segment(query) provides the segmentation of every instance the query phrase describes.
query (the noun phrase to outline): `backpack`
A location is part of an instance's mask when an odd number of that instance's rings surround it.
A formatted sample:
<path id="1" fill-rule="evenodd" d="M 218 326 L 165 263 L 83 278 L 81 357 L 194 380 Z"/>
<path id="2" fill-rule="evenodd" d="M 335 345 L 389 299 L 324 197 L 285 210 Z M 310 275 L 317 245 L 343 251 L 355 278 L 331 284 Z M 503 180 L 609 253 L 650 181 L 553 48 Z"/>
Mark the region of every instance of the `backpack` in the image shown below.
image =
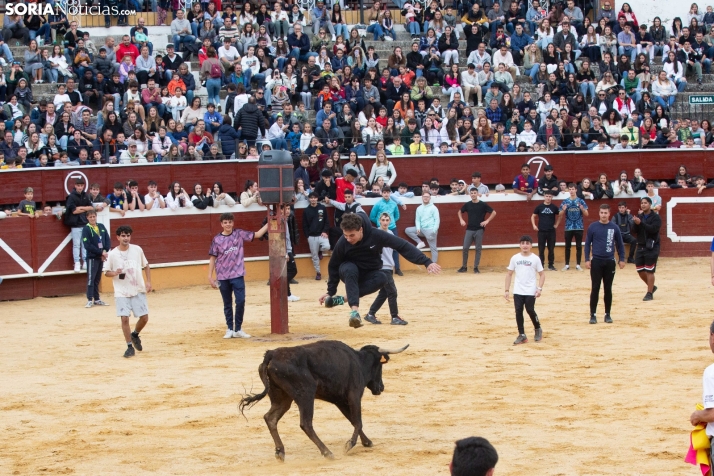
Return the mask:
<path id="1" fill-rule="evenodd" d="M 216 61 L 217 62 L 212 62 L 210 69 L 210 77 L 213 78 L 221 78 L 222 74 L 222 68 L 220 64 Z"/>

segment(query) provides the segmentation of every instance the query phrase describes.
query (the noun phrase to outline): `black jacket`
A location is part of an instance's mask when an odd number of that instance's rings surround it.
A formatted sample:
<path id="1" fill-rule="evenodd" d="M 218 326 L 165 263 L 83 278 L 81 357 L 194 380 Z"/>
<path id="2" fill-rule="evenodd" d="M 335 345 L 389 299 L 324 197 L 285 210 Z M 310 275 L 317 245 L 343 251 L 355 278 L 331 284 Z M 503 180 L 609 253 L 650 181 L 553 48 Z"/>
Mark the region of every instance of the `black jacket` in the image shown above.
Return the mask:
<path id="1" fill-rule="evenodd" d="M 549 181 L 545 175 L 538 180 L 538 184 L 537 193 L 540 195 L 544 195 L 544 190 L 548 189 L 552 190 L 554 188 L 558 188 L 559 183 L 557 177 L 553 174 Z M 557 190 L 555 193 L 558 194 Z"/>
<path id="2" fill-rule="evenodd" d="M 248 139 L 253 139 L 257 137 L 259 130 L 264 136 L 266 127 L 265 119 L 259 110 L 256 104 L 246 103 L 241 110 L 236 113 L 234 124 L 235 128 L 241 127 L 241 137 Z"/>
<path id="3" fill-rule="evenodd" d="M 75 209 L 79 207 L 92 206 L 91 200 L 85 191 L 80 194 L 77 194 L 76 190 L 68 195 L 66 202 L 66 209 L 64 219 L 66 225 L 72 228 L 84 227 L 88 222 L 85 213 L 74 214 Z"/>
<path id="4" fill-rule="evenodd" d="M 335 180 L 331 180 L 330 185 L 326 185 L 323 180 L 319 180 L 315 187 L 315 191 L 318 195 L 320 200 L 322 200 L 326 197 L 331 198 L 329 199 L 336 200 L 336 185 L 334 181 Z"/>
<path id="5" fill-rule="evenodd" d="M 237 132 L 233 126 L 226 124 L 222 124 L 219 129 L 217 133 L 217 138 L 221 143 L 223 153 L 226 157 L 230 158 L 232 154 L 236 153 L 236 142 L 240 140 L 241 136 Z"/>
<path id="6" fill-rule="evenodd" d="M 309 206 L 304 209 L 303 214 L 303 230 L 306 237 L 315 237 L 319 236 L 323 233 L 328 233 L 329 229 L 329 223 L 327 217 L 327 211 L 324 205 L 318 203 L 316 207 Z"/>
<path id="7" fill-rule="evenodd" d="M 634 225 L 634 223 L 632 215 L 628 213 L 623 215 L 618 211 L 613 217 L 611 221 L 619 228 L 622 236 L 629 235 L 631 234 L 632 228 Z"/>
<path id="8" fill-rule="evenodd" d="M 662 223 L 660 215 L 652 211 L 646 216 L 643 214 L 638 215 L 641 221 L 640 225 L 633 223 L 632 230 L 637 236 L 637 242 L 638 246 L 645 246 L 648 239 L 653 239 L 658 246 L 660 242 L 660 230 Z"/>
<path id="9" fill-rule="evenodd" d="M 108 252 L 111 248 L 111 239 L 104 225 L 100 223 L 96 223 L 100 233 L 98 235 L 89 224 L 85 225 L 82 231 L 82 242 L 87 254 L 87 259 L 101 259 L 104 251 Z M 100 240 L 102 244 L 102 248 L 98 247 Z"/>
<path id="10" fill-rule="evenodd" d="M 382 248 L 387 247 L 392 248 L 410 262 L 427 267 L 433 262 L 413 245 L 405 240 L 385 231 L 373 228 L 367 216 L 363 213 L 358 213 L 363 223 L 363 239 L 354 245 L 350 244 L 342 235 L 335 245 L 328 267 L 329 276 L 327 288 L 327 293 L 331 296 L 336 294 L 338 285 L 340 281 L 339 271 L 340 265 L 344 262 L 350 262 L 356 265 L 360 271 L 374 271 L 382 269 L 383 264 L 381 258 Z"/>

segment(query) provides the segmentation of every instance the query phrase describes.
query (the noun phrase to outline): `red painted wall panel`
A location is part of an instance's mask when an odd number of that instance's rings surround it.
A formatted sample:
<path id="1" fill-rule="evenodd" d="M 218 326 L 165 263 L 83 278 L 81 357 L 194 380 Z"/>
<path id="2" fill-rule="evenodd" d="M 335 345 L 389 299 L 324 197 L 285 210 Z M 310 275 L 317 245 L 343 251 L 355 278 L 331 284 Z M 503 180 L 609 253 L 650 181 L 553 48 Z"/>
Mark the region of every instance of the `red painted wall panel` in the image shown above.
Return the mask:
<path id="1" fill-rule="evenodd" d="M 647 179 L 672 180 L 680 164 L 686 164 L 691 175 L 703 174 L 710 179 L 714 178 L 714 158 L 706 158 L 712 155 L 709 151 L 650 150 L 626 152 L 580 153 L 565 152 L 536 154 L 487 154 L 409 157 L 390 157 L 397 171 L 397 182 L 403 181 L 413 186 L 418 185 L 424 180 L 437 176 L 444 185 L 453 177 L 468 180 L 473 171 L 481 171 L 484 183 L 493 184 L 500 183 L 509 184 L 520 171 L 520 165 L 536 157 L 543 157 L 554 166 L 557 178 L 572 181 L 579 181 L 586 176 L 594 178 L 601 173 L 606 173 L 611 180 L 624 169 L 631 176 L 634 168 L 640 167 Z M 156 181 L 161 192 L 165 194 L 171 181 L 178 180 L 188 191 L 197 181 L 206 186 L 220 180 L 228 192 L 241 192 L 247 179 L 255 180 L 257 176 L 256 162 L 228 162 L 206 163 L 157 164 L 128 166 L 91 166 L 77 168 L 87 177 L 88 181 L 100 183 L 102 194 L 109 194 L 115 181 L 138 180 L 143 194 L 148 180 Z M 37 201 L 63 201 L 66 196 L 64 184 L 66 176 L 74 170 L 61 168 L 0 173 L 0 204 L 20 203 L 23 187 L 34 186 Z M 368 174 L 373 165 L 373 159 L 365 159 L 363 164 Z M 531 173 L 537 172 L 540 159 L 536 159 Z"/>

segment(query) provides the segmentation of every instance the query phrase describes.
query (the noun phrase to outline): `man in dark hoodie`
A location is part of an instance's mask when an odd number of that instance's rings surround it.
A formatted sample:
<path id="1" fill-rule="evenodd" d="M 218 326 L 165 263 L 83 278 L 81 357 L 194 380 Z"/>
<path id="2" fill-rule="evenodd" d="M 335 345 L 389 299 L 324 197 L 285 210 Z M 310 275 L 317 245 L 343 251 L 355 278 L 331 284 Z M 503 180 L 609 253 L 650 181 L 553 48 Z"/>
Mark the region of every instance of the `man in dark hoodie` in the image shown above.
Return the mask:
<path id="1" fill-rule="evenodd" d="M 66 199 L 66 210 L 64 216 L 65 224 L 71 228 L 71 233 L 73 245 L 74 272 L 80 272 L 80 252 L 85 264 L 82 268 L 86 269 L 86 258 L 87 254 L 86 250 L 82 245 L 82 236 L 83 230 L 88 221 L 85 213 L 94 209 L 91 201 L 85 191 L 86 183 L 82 177 L 75 179 L 74 190 Z"/>
<path id="2" fill-rule="evenodd" d="M 82 241 L 84 249 L 86 253 L 87 273 L 87 301 L 86 308 L 90 308 L 94 306 L 104 306 L 108 305 L 100 299 L 99 290 L 99 284 L 101 280 L 103 262 L 107 260 L 108 254 L 108 250 L 111 249 L 111 239 L 104 225 L 97 222 L 97 214 L 95 210 L 91 209 L 86 212 L 86 216 L 88 223 L 82 230 Z"/>
<path id="3" fill-rule="evenodd" d="M 257 106 L 255 97 L 248 98 L 248 103 L 243 106 L 240 111 L 237 111 L 234 122 L 234 127 L 241 132 L 241 138 L 245 140 L 249 146 L 254 145 L 259 131 L 265 136 L 266 121 L 262 113 Z"/>
<path id="4" fill-rule="evenodd" d="M 552 165 L 546 165 L 544 171 L 544 176 L 538 180 L 538 184 L 537 193 L 540 195 L 544 195 L 546 190 L 551 190 L 555 196 L 559 193 L 559 182 L 557 178 L 554 174 Z"/>
<path id="5" fill-rule="evenodd" d="M 336 295 L 338 283 L 342 280 L 345 284 L 347 301 L 351 309 L 349 320 L 350 327 L 357 328 L 363 326 L 359 311 L 359 298 L 380 290 L 387 283 L 387 277 L 382 271 L 381 251 L 385 247 L 392 248 L 412 263 L 425 266 L 428 272 L 436 274 L 440 273 L 442 267 L 434 263 L 413 245 L 401 238 L 372 227 L 369 218 L 363 213 L 346 213 L 342 218 L 340 226 L 344 233 L 335 246 L 328 267 L 329 276 L 326 294 L 319 297 L 319 302 L 329 308 L 344 304 L 346 298 Z"/>

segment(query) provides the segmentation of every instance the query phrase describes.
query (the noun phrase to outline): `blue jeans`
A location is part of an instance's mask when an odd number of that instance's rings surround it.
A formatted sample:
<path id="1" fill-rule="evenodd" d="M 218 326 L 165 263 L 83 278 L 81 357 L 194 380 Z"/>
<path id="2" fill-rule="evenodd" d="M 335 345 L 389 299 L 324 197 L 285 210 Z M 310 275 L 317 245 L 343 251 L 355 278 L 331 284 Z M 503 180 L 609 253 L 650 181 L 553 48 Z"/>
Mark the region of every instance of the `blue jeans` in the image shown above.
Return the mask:
<path id="1" fill-rule="evenodd" d="M 270 141 L 271 145 L 274 150 L 286 150 L 288 149 L 286 140 L 284 139 L 278 138 L 276 139 L 271 139 Z"/>
<path id="2" fill-rule="evenodd" d="M 394 40 L 396 41 L 397 36 L 396 35 L 396 31 L 395 33 L 394 29 L 383 29 L 385 35 L 390 37 Z"/>
<path id="3" fill-rule="evenodd" d="M 675 83 L 677 86 L 678 92 L 684 92 L 686 88 L 687 84 L 688 83 L 684 80 L 680 79 L 681 80 L 675 81 Z"/>
<path id="4" fill-rule="evenodd" d="M 58 83 L 59 75 L 58 70 L 53 68 L 50 68 L 45 70 L 48 74 L 52 83 Z M 119 109 L 114 109 L 117 110 Z"/>
<path id="5" fill-rule="evenodd" d="M 345 24 L 337 23 L 339 24 L 334 24 L 334 27 L 336 36 L 340 36 L 340 35 L 344 38 L 342 39 L 347 39 L 349 34 L 348 28 Z"/>
<path id="6" fill-rule="evenodd" d="M 8 63 L 12 63 L 14 60 L 14 58 L 10 49 L 6 43 L 3 43 L 0 47 L 0 51 L 2 51 L 2 56 L 6 59 Z"/>
<path id="7" fill-rule="evenodd" d="M 379 39 L 380 37 L 384 36 L 384 32 L 381 26 L 377 23 L 371 25 L 369 25 L 367 29 L 367 33 L 373 33 L 374 38 L 372 39 L 375 41 Z"/>
<path id="8" fill-rule="evenodd" d="M 666 101 L 661 97 L 659 96 L 654 96 L 653 99 L 664 108 L 666 108 L 670 107 L 674 104 L 676 96 L 669 96 Z"/>
<path id="9" fill-rule="evenodd" d="M 265 85 L 265 75 L 261 73 L 262 74 L 258 74 L 252 75 L 251 79 L 255 79 L 258 85 L 258 87 L 264 87 Z"/>
<path id="10" fill-rule="evenodd" d="M 408 23 L 408 30 L 411 35 L 421 35 L 421 29 L 419 23 L 415 21 Z"/>
<path id="11" fill-rule="evenodd" d="M 164 104 L 160 103 L 150 103 L 144 105 L 145 113 L 148 118 L 150 108 L 152 107 L 156 107 L 158 115 L 162 117 L 166 111 L 166 107 Z"/>
<path id="12" fill-rule="evenodd" d="M 220 105 L 220 100 L 221 78 L 208 78 L 206 82 L 206 86 L 208 93 L 208 103 L 211 104 Z"/>
<path id="13" fill-rule="evenodd" d="M 316 57 L 319 56 L 318 53 L 313 52 L 309 52 L 305 54 L 301 53 L 299 48 L 293 48 L 290 53 L 288 57 L 293 57 L 298 59 L 298 61 L 307 62 L 308 58 L 312 56 Z"/>
<path id="14" fill-rule="evenodd" d="M 624 47 L 620 46 L 619 48 L 618 46 L 618 51 L 619 55 L 628 55 L 630 56 L 631 64 L 634 64 L 636 57 L 637 52 L 636 48 L 632 47 Z"/>
<path id="15" fill-rule="evenodd" d="M 73 245 L 73 259 L 75 263 L 80 262 L 80 251 L 82 260 L 86 262 L 86 250 L 82 244 L 82 235 L 83 227 L 71 227 L 71 233 Z"/>
<path id="16" fill-rule="evenodd" d="M 572 63 L 568 63 L 567 65 L 564 65 L 564 70 L 567 72 L 565 73 L 569 73 L 576 74 L 575 69 Z"/>
<path id="17" fill-rule="evenodd" d="M 594 98 L 595 94 L 595 86 L 593 82 L 582 82 L 580 85 L 580 91 L 583 95 L 585 98 L 589 94 L 591 98 Z"/>
<path id="18" fill-rule="evenodd" d="M 396 5 L 397 5 L 400 10 L 404 8 L 404 4 L 405 4 L 407 0 L 393 0 Z"/>
<path id="19" fill-rule="evenodd" d="M 278 70 L 282 72 L 287 61 L 287 58 L 277 58 L 277 64 Z"/>
<path id="20" fill-rule="evenodd" d="M 244 315 L 245 305 L 245 285 L 243 276 L 242 277 L 219 281 L 219 289 L 223 300 L 226 323 L 228 329 L 236 331 L 241 330 Z M 233 299 L 235 295 L 235 326 L 234 323 Z"/>
<path id="21" fill-rule="evenodd" d="M 39 35 L 43 37 L 46 44 L 51 43 L 51 29 L 49 23 L 44 23 L 39 29 L 35 31 L 33 30 L 29 30 L 29 34 L 30 40 L 35 40 Z"/>
<path id="22" fill-rule="evenodd" d="M 199 36 L 198 31 L 198 24 L 195 22 L 191 22 L 191 28 L 192 34 L 193 36 L 197 37 Z"/>
<path id="23" fill-rule="evenodd" d="M 173 41 L 175 49 L 177 53 L 179 52 L 179 48 L 181 43 L 195 43 L 196 37 L 191 35 L 186 35 L 182 36 L 178 35 L 174 35 L 173 37 Z"/>

